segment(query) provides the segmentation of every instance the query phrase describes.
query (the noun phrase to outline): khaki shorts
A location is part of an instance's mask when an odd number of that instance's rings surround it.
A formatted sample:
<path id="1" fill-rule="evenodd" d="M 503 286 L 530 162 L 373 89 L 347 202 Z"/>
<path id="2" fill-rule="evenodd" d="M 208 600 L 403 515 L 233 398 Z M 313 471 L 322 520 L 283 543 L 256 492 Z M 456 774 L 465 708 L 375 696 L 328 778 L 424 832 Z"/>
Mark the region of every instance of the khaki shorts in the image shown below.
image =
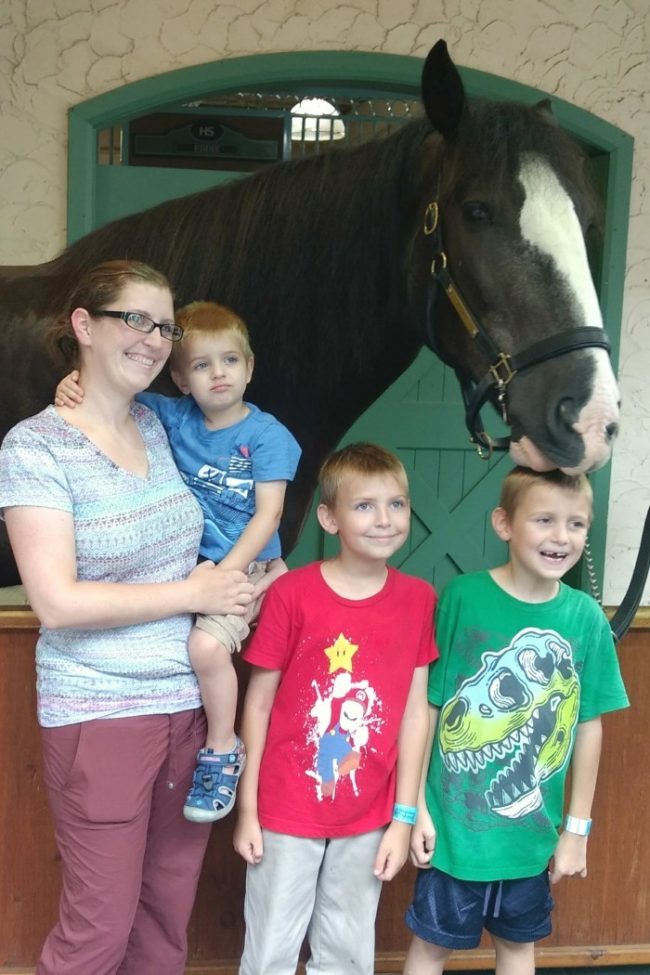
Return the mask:
<path id="1" fill-rule="evenodd" d="M 250 632 L 250 623 L 256 616 L 259 609 L 259 600 L 256 600 L 248 606 L 245 614 L 240 616 L 232 614 L 213 616 L 197 615 L 195 625 L 200 629 L 210 634 L 229 650 L 231 654 L 241 651 L 242 644 Z M 248 568 L 248 581 L 255 585 L 265 575 L 268 565 L 268 561 L 257 561 L 250 564 Z"/>

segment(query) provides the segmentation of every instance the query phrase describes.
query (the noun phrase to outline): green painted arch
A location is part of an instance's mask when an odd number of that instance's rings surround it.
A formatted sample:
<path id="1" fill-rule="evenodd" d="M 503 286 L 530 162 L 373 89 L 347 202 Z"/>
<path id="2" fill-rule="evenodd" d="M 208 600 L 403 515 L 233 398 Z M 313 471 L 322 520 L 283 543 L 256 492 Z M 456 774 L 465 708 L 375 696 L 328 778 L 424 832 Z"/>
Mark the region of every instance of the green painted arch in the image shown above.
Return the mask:
<path id="1" fill-rule="evenodd" d="M 97 189 L 97 131 L 180 100 L 220 91 L 231 91 L 254 85 L 256 89 L 298 87 L 307 93 L 311 87 L 346 93 L 352 88 L 414 97 L 419 93 L 422 61 L 419 57 L 355 51 L 318 51 L 252 55 L 183 68 L 123 86 L 77 105 L 69 112 L 68 190 L 68 239 L 71 243 L 96 227 L 95 204 Z M 632 172 L 633 139 L 630 135 L 583 109 L 551 95 L 550 99 L 557 122 L 582 142 L 592 154 L 599 156 L 606 217 L 599 287 L 599 296 L 605 324 L 612 340 L 612 359 L 615 370 L 618 364 Z M 538 89 L 470 68 L 458 66 L 469 96 L 533 104 L 550 96 Z M 604 566 L 607 509 L 610 472 L 609 466 L 594 475 L 595 517 L 600 530 L 592 534 L 592 551 L 597 570 Z"/>

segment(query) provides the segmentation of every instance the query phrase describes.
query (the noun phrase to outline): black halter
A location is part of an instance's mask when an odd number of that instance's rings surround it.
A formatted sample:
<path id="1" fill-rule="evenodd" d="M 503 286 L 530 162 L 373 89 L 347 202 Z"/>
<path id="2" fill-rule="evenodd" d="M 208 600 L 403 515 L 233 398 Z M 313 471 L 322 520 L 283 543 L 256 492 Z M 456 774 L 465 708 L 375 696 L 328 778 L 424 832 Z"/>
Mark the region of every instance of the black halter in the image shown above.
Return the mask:
<path id="1" fill-rule="evenodd" d="M 599 347 L 610 351 L 610 342 L 603 329 L 595 327 L 575 327 L 552 335 L 535 343 L 515 355 L 499 350 L 470 309 L 453 281 L 447 266 L 447 257 L 443 247 L 438 200 L 434 200 L 427 205 L 424 215 L 423 235 L 432 237 L 433 246 L 425 325 L 425 340 L 428 347 L 437 354 L 434 327 L 433 312 L 439 288 L 447 295 L 462 324 L 481 352 L 488 364 L 487 372 L 480 381 L 476 382 L 456 369 L 465 407 L 465 420 L 471 442 L 476 444 L 480 456 L 489 457 L 494 450 L 508 450 L 510 443 L 510 437 L 493 438 L 485 431 L 479 414 L 487 399 L 494 397 L 504 422 L 508 423 L 507 387 L 515 375 L 547 360 L 587 347 Z"/>

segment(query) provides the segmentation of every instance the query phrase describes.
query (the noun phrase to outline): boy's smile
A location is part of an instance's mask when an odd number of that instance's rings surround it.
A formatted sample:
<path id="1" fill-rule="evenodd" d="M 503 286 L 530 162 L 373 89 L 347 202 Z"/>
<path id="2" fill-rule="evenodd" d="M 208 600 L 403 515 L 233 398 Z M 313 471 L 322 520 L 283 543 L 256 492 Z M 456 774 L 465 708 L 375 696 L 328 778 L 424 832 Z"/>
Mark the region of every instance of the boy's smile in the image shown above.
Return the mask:
<path id="1" fill-rule="evenodd" d="M 500 537 L 509 543 L 510 557 L 513 573 L 533 581 L 558 581 L 577 563 L 583 552 L 591 516 L 591 507 L 588 498 L 582 494 L 569 491 L 559 486 L 542 483 L 531 485 L 520 500 L 511 518 L 500 508 L 495 513 L 495 527 Z"/>
<path id="2" fill-rule="evenodd" d="M 344 478 L 339 487 L 334 509 L 324 509 L 325 529 L 339 535 L 342 552 L 366 560 L 385 561 L 403 545 L 408 536 L 410 525 L 410 502 L 403 485 L 393 474 L 368 476 L 356 475 Z"/>

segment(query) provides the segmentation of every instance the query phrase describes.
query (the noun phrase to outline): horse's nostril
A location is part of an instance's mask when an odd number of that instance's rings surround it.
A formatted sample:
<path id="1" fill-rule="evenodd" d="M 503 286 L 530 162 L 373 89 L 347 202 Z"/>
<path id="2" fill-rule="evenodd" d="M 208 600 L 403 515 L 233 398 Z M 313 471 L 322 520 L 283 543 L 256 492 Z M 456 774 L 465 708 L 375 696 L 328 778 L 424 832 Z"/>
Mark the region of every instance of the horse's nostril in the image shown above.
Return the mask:
<path id="1" fill-rule="evenodd" d="M 609 442 L 615 439 L 618 433 L 619 427 L 618 423 L 612 422 L 606 425 L 605 431 L 606 437 Z"/>
<path id="2" fill-rule="evenodd" d="M 568 397 L 561 400 L 557 407 L 557 416 L 560 423 L 567 429 L 571 429 L 575 420 L 575 409 L 574 400 Z"/>

